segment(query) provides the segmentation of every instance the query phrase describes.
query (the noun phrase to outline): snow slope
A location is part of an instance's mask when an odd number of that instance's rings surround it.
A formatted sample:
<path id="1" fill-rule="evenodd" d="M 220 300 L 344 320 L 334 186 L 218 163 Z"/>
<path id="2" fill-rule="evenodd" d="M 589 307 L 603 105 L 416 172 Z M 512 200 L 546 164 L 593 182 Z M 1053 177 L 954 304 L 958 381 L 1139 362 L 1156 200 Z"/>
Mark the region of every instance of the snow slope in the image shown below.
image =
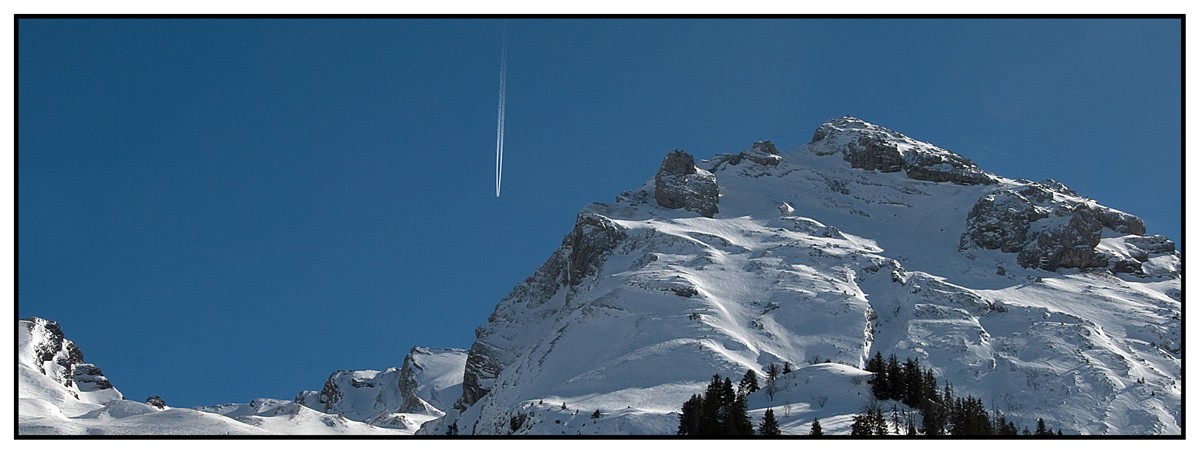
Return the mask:
<path id="1" fill-rule="evenodd" d="M 1125 228 L 1137 218 L 1098 205 L 1053 182 L 1036 183 L 988 174 L 955 154 L 857 119 L 842 117 L 820 126 L 812 144 L 771 157 L 764 146 L 695 164 L 714 175 L 720 190 L 718 213 L 708 218 L 694 210 L 661 208 L 655 201 L 655 179 L 619 196 L 614 204 L 591 204 L 578 215 L 576 226 L 545 264 L 498 304 L 469 352 L 461 399 L 453 412 L 424 426 L 419 433 L 445 433 L 452 424 L 463 434 L 672 434 L 677 429 L 677 409 L 715 373 L 738 378 L 749 368 L 762 372 L 769 363 L 798 365 L 785 381 L 789 389 L 767 400 L 759 392 L 751 396 L 752 417 L 773 406 L 785 433 L 806 434 L 812 419 L 820 418 L 827 433 L 848 433 L 850 419 L 871 401 L 861 368 L 873 352 L 917 358 L 962 395 L 973 394 L 1025 427 L 1044 417 L 1049 426 L 1071 434 L 1179 434 L 1181 415 L 1181 258 L 1172 245 L 1139 255 L 1121 248 L 1159 241 Z M 1047 270 L 1020 266 L 1015 252 L 989 248 L 964 240 L 968 225 L 990 229 L 975 205 L 990 194 L 1008 190 L 1053 194 L 1021 228 L 1020 245 L 1042 247 L 1035 252 L 1115 264 L 1109 267 Z M 1108 222 L 1097 237 L 1064 234 L 1079 219 Z"/>
<path id="2" fill-rule="evenodd" d="M 65 337 L 56 322 L 34 318 L 18 321 L 18 435 L 128 436 L 133 435 L 178 436 L 223 435 L 237 436 L 286 435 L 382 436 L 411 434 L 425 422 L 443 414 L 437 405 L 448 405 L 443 396 L 451 396 L 449 404 L 459 393 L 466 353 L 462 350 L 413 348 L 401 369 L 392 368 L 385 371 L 337 371 L 330 377 L 330 384 L 346 378 L 347 392 L 337 392 L 345 398 L 327 408 L 310 408 L 303 397 L 319 394 L 312 391 L 302 391 L 295 401 L 261 398 L 245 404 L 225 404 L 193 408 L 161 408 L 125 399 L 92 364 L 84 363 L 81 350 Z M 406 402 L 418 409 L 410 412 L 401 406 Z"/>

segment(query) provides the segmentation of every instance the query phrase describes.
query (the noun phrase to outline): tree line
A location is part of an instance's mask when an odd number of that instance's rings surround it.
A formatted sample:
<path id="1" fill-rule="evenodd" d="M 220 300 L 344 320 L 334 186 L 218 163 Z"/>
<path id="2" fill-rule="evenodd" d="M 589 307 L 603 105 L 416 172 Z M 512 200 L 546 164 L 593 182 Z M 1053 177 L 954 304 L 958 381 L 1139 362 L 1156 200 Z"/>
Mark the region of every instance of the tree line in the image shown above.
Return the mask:
<path id="1" fill-rule="evenodd" d="M 1031 432 L 1027 426 L 1019 432 L 1015 423 L 998 410 L 988 411 L 982 400 L 971 395 L 957 396 L 949 383 L 940 386 L 932 370 L 922 366 L 918 359 L 910 358 L 900 363 L 893 353 L 886 361 L 878 351 L 866 365 L 866 370 L 874 374 L 869 381 L 874 400 L 864 414 L 853 416 L 850 436 L 881 436 L 886 435 L 970 437 L 1052 436 L 1063 434 L 1046 428 L 1044 420 L 1038 417 L 1035 431 Z M 775 395 L 777 375 L 793 371 L 787 362 L 782 368 L 773 363 L 766 368 L 766 385 L 760 389 L 756 371 L 748 370 L 735 388 L 731 379 L 715 373 L 703 394 L 693 394 L 681 407 L 677 434 L 683 436 L 714 437 L 746 437 L 755 435 L 776 436 L 781 434 L 773 409 L 768 408 L 756 430 L 747 412 L 746 396 L 763 389 L 771 399 Z M 899 410 L 893 404 L 890 417 L 885 417 L 879 401 L 903 402 L 909 409 Z M 819 421 L 814 419 L 808 435 L 824 435 Z"/>
<path id="2" fill-rule="evenodd" d="M 874 397 L 879 400 L 890 400 L 900 402 L 919 412 L 922 426 L 918 429 L 912 415 L 908 411 L 900 412 L 893 408 L 890 428 L 893 435 L 899 434 L 912 435 L 970 437 L 1006 437 L 1022 435 L 1051 436 L 1056 434 L 1045 427 L 1044 419 L 1038 418 L 1035 432 L 1030 432 L 1027 426 L 1019 433 L 1015 423 L 1010 420 L 999 410 L 988 412 L 982 400 L 971 395 L 957 396 L 949 382 L 940 388 L 932 369 L 922 367 L 918 359 L 910 358 L 901 363 L 893 353 L 886 361 L 878 351 L 867 364 L 865 370 L 875 374 L 869 382 Z M 889 435 L 889 424 L 876 404 L 864 414 L 855 416 L 851 436 Z"/>

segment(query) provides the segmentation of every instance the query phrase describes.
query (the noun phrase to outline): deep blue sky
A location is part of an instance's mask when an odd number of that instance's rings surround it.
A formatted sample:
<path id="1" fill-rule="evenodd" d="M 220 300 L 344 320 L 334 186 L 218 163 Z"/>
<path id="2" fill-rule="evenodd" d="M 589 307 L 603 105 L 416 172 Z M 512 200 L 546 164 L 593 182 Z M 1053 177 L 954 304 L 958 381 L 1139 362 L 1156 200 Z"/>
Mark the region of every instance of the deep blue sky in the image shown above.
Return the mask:
<path id="1" fill-rule="evenodd" d="M 988 171 L 1021 179 L 1057 178 L 1081 194 L 1142 217 L 1150 230 L 1181 242 L 1181 26 L 1176 20 L 522 20 L 264 20 L 24 20 L 18 21 L 18 316 L 54 318 L 129 399 L 158 394 L 174 407 L 245 401 L 258 397 L 292 398 L 301 389 L 319 389 L 331 370 L 397 368 L 411 345 L 467 348 L 497 302 L 550 255 L 587 202 L 606 201 L 652 177 L 666 151 L 680 147 L 701 158 L 747 148 L 754 140 L 769 139 L 785 150 L 805 145 L 820 122 L 847 113 L 964 154 Z M 508 84 L 503 197 L 494 197 L 495 126 L 501 34 L 508 33 Z"/>

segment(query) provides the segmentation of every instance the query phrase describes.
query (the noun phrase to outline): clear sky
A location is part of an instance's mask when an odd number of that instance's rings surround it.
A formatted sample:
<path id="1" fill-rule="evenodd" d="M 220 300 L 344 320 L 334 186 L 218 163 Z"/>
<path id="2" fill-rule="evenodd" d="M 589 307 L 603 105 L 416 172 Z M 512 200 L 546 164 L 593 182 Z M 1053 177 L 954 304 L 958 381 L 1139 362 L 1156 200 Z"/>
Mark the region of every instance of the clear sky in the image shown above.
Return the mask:
<path id="1" fill-rule="evenodd" d="M 769 139 L 784 151 L 802 147 L 824 120 L 848 113 L 965 155 L 986 170 L 1013 178 L 1056 178 L 1086 197 L 1142 217 L 1150 231 L 1182 243 L 1181 23 L 1177 20 L 650 19 L 106 20 L 18 20 L 17 316 L 53 318 L 130 400 L 160 394 L 173 407 L 246 401 L 256 397 L 292 398 L 300 389 L 318 390 L 332 370 L 397 368 L 411 346 L 467 348 L 497 302 L 546 259 L 572 227 L 576 212 L 591 201 L 606 201 L 651 179 L 668 150 L 683 148 L 699 158 L 747 149 L 754 140 Z M 509 45 L 503 197 L 495 198 L 494 158 L 501 41 Z"/>

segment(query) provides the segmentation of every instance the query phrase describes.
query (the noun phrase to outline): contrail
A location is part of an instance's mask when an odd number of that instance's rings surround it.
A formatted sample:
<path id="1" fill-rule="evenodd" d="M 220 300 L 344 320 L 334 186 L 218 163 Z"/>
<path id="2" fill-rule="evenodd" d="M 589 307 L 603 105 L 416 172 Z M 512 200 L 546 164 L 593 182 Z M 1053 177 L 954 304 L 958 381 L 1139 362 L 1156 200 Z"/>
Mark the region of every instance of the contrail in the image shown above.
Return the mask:
<path id="1" fill-rule="evenodd" d="M 496 167 L 496 197 L 500 197 L 502 177 L 504 135 L 505 103 L 506 87 L 506 40 L 502 40 L 502 48 L 500 70 L 499 97 L 497 128 Z"/>

